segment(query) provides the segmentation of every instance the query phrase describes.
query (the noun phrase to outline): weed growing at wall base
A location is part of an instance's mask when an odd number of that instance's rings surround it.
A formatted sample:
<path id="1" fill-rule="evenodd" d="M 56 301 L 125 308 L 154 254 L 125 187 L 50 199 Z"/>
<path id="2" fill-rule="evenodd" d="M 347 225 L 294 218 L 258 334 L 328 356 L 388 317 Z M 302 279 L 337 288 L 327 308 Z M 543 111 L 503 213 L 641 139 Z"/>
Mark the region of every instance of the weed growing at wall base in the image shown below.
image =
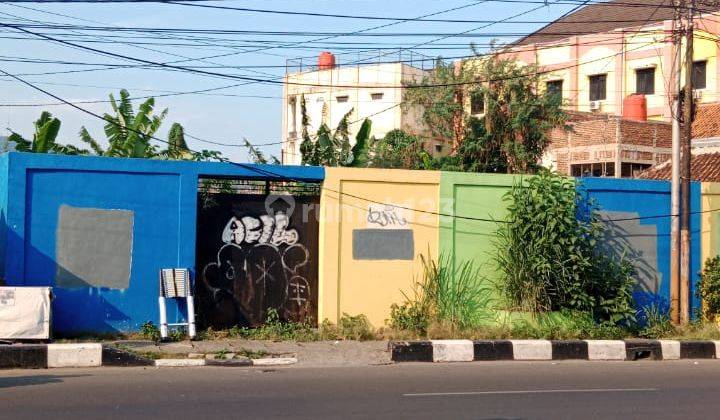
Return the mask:
<path id="1" fill-rule="evenodd" d="M 413 286 L 412 297 L 404 293 L 406 300 L 402 305 L 393 304 L 391 308 L 390 326 L 395 329 L 413 331 L 425 335 L 431 327 L 459 331 L 475 327 L 492 319 L 490 311 L 492 290 L 483 286 L 482 277 L 479 270 L 472 261 L 466 261 L 455 264 L 450 256 L 440 255 L 437 260 L 420 255 L 423 268 L 423 278 Z"/>

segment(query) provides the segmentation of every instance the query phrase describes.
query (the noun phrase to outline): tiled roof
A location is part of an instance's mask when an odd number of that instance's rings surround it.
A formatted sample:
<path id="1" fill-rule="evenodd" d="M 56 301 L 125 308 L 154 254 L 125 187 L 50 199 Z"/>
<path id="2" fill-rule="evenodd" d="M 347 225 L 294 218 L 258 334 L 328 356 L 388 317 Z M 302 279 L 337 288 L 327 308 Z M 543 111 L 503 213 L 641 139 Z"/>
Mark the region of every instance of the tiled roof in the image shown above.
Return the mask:
<path id="1" fill-rule="evenodd" d="M 715 103 L 703 104 L 697 106 L 695 120 L 693 121 L 692 134 L 694 139 L 698 139 L 714 137 L 720 137 L 720 103 L 716 102 Z"/>
<path id="2" fill-rule="evenodd" d="M 591 4 L 555 21 L 535 32 L 518 41 L 513 45 L 525 45 L 562 40 L 577 35 L 607 32 L 618 28 L 642 26 L 646 24 L 674 19 L 674 12 L 672 8 L 673 0 L 629 0 L 614 0 L 603 3 Z"/>
<path id="3" fill-rule="evenodd" d="M 720 152 L 711 153 L 692 155 L 691 162 L 691 178 L 696 181 L 707 182 L 720 182 Z M 671 165 L 669 161 L 657 165 L 640 174 L 639 178 L 645 179 L 666 180 L 671 179 Z"/>

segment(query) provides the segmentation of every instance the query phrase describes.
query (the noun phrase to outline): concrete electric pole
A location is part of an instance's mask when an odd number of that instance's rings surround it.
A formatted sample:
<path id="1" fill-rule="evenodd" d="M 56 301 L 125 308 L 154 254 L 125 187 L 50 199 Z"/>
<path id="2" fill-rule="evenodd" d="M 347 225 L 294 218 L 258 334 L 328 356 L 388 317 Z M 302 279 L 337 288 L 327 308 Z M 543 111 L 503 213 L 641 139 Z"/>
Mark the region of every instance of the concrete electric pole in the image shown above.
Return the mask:
<path id="1" fill-rule="evenodd" d="M 690 230 L 690 196 L 691 174 L 691 151 L 693 108 L 693 68 L 694 4 L 695 0 L 688 0 L 686 7 L 687 18 L 685 30 L 685 87 L 683 91 L 683 115 L 682 138 L 680 153 L 680 178 L 681 182 L 680 197 L 681 214 L 680 227 L 681 251 L 680 258 L 681 262 L 680 285 L 680 324 L 686 324 L 690 319 L 690 279 L 691 275 L 690 258 L 691 235 Z"/>
<path id="2" fill-rule="evenodd" d="M 670 320 L 677 326 L 680 322 L 680 311 L 679 307 L 680 299 L 680 233 L 680 140 L 681 133 L 680 116 L 680 99 L 682 82 L 680 77 L 682 62 L 682 41 L 681 30 L 682 26 L 680 8 L 681 10 L 681 0 L 674 0 L 675 12 L 673 24 L 673 37 L 674 55 L 672 84 L 670 88 L 672 103 L 672 143 L 671 166 L 672 179 L 671 186 L 671 236 L 670 287 Z"/>

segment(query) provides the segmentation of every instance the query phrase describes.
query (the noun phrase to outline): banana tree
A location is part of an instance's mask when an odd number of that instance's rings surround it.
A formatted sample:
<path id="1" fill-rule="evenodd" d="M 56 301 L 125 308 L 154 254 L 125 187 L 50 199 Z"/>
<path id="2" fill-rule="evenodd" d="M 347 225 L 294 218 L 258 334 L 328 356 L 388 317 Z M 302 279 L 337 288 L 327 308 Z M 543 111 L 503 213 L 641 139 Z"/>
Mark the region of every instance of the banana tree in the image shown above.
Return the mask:
<path id="1" fill-rule="evenodd" d="M 73 154 L 87 154 L 87 150 L 83 150 L 71 145 L 64 145 L 57 143 L 57 138 L 61 125 L 61 121 L 49 112 L 43 111 L 40 116 L 34 123 L 35 130 L 31 141 L 19 134 L 13 131 L 7 141 L 15 143 L 15 150 L 23 152 L 42 153 Z"/>
<path id="2" fill-rule="evenodd" d="M 304 98 L 301 98 L 301 105 L 303 128 L 303 141 L 300 147 L 303 164 L 330 166 L 359 167 L 367 166 L 373 141 L 370 135 L 372 123 L 370 119 L 365 119 L 355 139 L 355 144 L 351 146 L 349 138 L 349 119 L 353 112 L 353 108 L 344 115 L 333 132 L 325 123 L 320 125 L 314 142 L 307 133 L 307 127 L 309 123 L 304 106 Z"/>
<path id="3" fill-rule="evenodd" d="M 109 96 L 113 114 L 106 113 L 103 117 L 106 122 L 104 126 L 104 132 L 109 145 L 107 149 L 103 149 L 84 126 L 80 130 L 80 139 L 88 144 L 95 154 L 105 156 L 143 158 L 151 158 L 161 156 L 158 146 L 151 143 L 169 110 L 165 109 L 158 115 L 154 115 L 155 102 L 154 98 L 149 98 L 139 106 L 137 114 L 133 109 L 129 92 L 123 88 L 118 101 L 111 93 Z"/>

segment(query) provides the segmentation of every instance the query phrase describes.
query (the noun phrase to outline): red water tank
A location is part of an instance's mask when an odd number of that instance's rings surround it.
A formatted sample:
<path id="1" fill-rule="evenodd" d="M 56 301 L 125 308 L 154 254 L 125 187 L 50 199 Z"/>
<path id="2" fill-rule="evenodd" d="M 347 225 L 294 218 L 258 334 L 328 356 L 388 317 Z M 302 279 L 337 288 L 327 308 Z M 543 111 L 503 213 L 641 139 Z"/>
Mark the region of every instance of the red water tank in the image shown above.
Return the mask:
<path id="1" fill-rule="evenodd" d="M 647 101 L 645 95 L 641 94 L 633 94 L 626 97 L 623 102 L 623 119 L 638 121 L 647 121 Z"/>
<path id="2" fill-rule="evenodd" d="M 335 67 L 336 64 L 335 57 L 331 52 L 327 51 L 323 51 L 319 56 L 318 61 L 318 69 L 321 70 L 331 69 Z"/>

